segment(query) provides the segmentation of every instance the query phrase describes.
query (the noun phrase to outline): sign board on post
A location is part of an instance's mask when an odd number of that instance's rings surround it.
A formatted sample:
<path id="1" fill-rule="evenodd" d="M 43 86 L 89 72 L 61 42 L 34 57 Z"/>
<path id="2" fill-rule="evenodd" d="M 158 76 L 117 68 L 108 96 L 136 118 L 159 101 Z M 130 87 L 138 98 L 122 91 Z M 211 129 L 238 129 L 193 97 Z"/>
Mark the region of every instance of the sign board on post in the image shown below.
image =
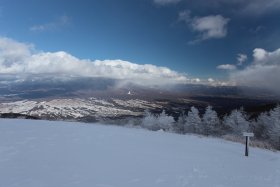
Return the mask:
<path id="1" fill-rule="evenodd" d="M 254 135 L 254 133 L 244 132 L 243 131 L 243 136 L 253 137 Z"/>
<path id="2" fill-rule="evenodd" d="M 243 136 L 247 137 L 246 138 L 245 151 L 245 156 L 248 156 L 249 154 L 249 138 L 254 136 L 254 134 L 249 132 L 243 132 Z"/>

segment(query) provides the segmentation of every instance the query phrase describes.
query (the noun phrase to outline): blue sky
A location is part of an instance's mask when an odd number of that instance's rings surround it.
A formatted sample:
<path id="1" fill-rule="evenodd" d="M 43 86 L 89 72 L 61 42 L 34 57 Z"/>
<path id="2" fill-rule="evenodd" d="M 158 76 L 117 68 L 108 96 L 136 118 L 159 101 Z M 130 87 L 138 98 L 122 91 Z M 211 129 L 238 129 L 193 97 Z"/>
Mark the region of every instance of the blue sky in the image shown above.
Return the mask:
<path id="1" fill-rule="evenodd" d="M 64 51 L 80 59 L 103 60 L 119 59 L 138 64 L 150 64 L 167 67 L 173 70 L 193 77 L 221 79 L 227 79 L 232 70 L 241 71 L 255 61 L 253 49 L 260 48 L 272 52 L 279 48 L 280 40 L 280 0 L 234 0 L 229 2 L 225 0 L 210 0 L 206 3 L 202 0 L 106 0 L 99 1 L 91 0 L 76 1 L 72 0 L 27 0 L 23 1 L 17 0 L 1 0 L 0 5 L 0 36 L 12 39 L 19 42 L 33 44 L 37 50 L 48 52 Z M 237 54 L 242 54 L 244 58 L 238 66 Z"/>

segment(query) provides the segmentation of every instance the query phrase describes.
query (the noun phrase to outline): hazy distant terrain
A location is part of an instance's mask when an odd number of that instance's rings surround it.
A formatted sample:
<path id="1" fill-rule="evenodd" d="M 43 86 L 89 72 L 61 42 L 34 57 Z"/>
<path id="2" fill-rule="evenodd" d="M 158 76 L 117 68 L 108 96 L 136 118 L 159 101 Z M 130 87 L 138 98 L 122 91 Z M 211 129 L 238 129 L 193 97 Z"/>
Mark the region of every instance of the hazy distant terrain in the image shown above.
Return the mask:
<path id="1" fill-rule="evenodd" d="M 0 112 L 3 117 L 11 117 L 10 113 L 16 114 L 20 114 L 41 119 L 62 119 L 91 122 L 109 119 L 116 119 L 130 117 L 141 117 L 146 109 L 159 114 L 163 109 L 169 114 L 176 118 L 183 112 L 188 111 L 192 105 L 202 111 L 209 105 L 213 106 L 216 111 L 221 115 L 242 107 L 252 114 L 259 113 L 272 108 L 279 102 L 278 96 L 268 92 L 245 88 L 229 86 L 184 85 L 175 85 L 162 87 L 156 86 L 150 86 L 136 85 L 129 83 L 124 83 L 118 80 L 101 78 L 66 78 L 54 79 L 50 77 L 34 77 L 30 78 L 15 80 L 8 80 L 9 84 L 1 81 L 0 88 Z"/>

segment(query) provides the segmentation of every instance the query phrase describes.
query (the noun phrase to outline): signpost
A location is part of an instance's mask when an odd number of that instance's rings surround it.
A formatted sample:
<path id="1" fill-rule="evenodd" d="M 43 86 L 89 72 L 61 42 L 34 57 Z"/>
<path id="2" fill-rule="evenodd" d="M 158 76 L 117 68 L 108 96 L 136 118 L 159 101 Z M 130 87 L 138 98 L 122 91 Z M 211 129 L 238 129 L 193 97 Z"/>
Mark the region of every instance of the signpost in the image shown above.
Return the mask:
<path id="1" fill-rule="evenodd" d="M 248 156 L 249 154 L 249 138 L 254 136 L 254 134 L 252 133 L 247 132 L 243 132 L 243 136 L 247 137 L 246 138 L 245 151 L 245 156 Z"/>

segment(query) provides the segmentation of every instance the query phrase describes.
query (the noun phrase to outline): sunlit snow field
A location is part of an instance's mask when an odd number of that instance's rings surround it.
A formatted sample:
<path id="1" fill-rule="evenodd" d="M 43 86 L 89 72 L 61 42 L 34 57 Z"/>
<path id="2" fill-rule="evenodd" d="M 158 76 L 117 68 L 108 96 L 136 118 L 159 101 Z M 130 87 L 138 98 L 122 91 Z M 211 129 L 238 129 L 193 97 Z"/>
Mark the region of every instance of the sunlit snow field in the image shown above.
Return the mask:
<path id="1" fill-rule="evenodd" d="M 280 153 L 251 148 L 249 157 L 244 156 L 244 145 L 219 139 L 200 137 L 192 135 L 182 135 L 160 132 L 153 132 L 145 130 L 94 124 L 84 124 L 78 123 L 4 119 L 0 119 L 0 187 L 153 187 L 157 186 L 164 187 L 174 187 L 178 186 L 193 187 L 280 187 Z"/>

